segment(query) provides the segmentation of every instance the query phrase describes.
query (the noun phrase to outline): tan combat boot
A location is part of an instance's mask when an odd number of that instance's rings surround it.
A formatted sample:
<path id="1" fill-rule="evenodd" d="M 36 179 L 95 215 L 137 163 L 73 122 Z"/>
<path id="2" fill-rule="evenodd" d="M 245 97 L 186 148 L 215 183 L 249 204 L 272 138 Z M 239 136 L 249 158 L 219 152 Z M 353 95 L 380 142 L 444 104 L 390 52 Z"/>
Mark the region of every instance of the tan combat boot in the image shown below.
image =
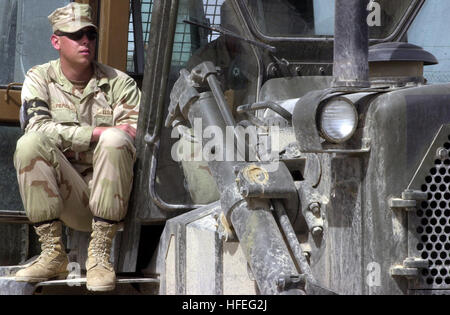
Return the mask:
<path id="1" fill-rule="evenodd" d="M 65 279 L 68 274 L 67 268 L 68 260 L 61 238 L 62 232 L 62 225 L 61 221 L 54 221 L 34 227 L 39 238 L 42 250 L 40 256 L 28 267 L 18 271 L 15 276 L 16 281 L 28 282 L 32 283 L 46 281 L 50 279 Z"/>
<path id="2" fill-rule="evenodd" d="M 88 250 L 88 258 L 86 262 L 87 278 L 87 289 L 93 291 L 109 291 L 114 290 L 115 286 L 116 278 L 113 266 L 110 262 L 110 256 L 112 241 L 118 228 L 118 224 L 111 224 L 106 222 L 93 220 L 92 227 L 93 231 L 91 235 L 91 239 Z"/>

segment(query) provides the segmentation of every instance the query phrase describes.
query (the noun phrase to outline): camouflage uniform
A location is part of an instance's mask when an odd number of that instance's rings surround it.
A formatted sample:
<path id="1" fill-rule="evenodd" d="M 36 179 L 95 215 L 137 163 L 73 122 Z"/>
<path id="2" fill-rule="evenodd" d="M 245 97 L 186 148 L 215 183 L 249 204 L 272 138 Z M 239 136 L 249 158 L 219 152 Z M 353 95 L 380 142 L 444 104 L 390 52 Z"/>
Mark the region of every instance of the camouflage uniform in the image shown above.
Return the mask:
<path id="1" fill-rule="evenodd" d="M 83 91 L 78 90 L 62 73 L 59 59 L 30 69 L 27 73 L 22 90 L 21 124 L 26 134 L 19 139 L 14 157 L 21 196 L 29 219 L 33 222 L 41 222 L 59 218 L 69 226 L 86 232 L 91 229 L 92 215 L 108 220 L 119 221 L 125 217 L 133 178 L 133 164 L 135 160 L 135 147 L 132 138 L 125 132 L 117 128 L 106 129 L 101 135 L 98 143 L 91 143 L 91 137 L 95 127 L 128 124 L 136 128 L 140 99 L 140 92 L 134 80 L 124 73 L 105 65 L 94 63 L 94 75 L 86 86 Z"/>

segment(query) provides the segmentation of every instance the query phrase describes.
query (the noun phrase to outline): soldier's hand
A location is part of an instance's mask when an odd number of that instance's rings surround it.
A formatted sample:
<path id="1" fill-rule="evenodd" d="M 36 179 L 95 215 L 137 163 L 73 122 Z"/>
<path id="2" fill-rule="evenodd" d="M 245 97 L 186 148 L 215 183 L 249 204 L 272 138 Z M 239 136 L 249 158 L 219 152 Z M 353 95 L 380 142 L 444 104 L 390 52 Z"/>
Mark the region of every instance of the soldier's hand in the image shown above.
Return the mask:
<path id="1" fill-rule="evenodd" d="M 122 124 L 124 125 L 119 125 L 112 127 L 95 127 L 91 138 L 91 142 L 98 142 L 100 136 L 103 132 L 104 131 L 109 128 L 116 128 L 120 129 L 124 131 L 131 136 L 134 141 L 136 134 L 136 129 L 130 125 L 126 124 Z"/>
<path id="2" fill-rule="evenodd" d="M 74 159 L 76 155 L 77 154 L 73 151 L 69 150 L 62 153 L 66 156 L 67 159 Z"/>
<path id="3" fill-rule="evenodd" d="M 126 124 L 121 124 L 123 125 L 118 125 L 114 127 L 122 130 L 129 134 L 132 138 L 134 140 L 136 136 L 136 129 L 130 125 Z"/>
<path id="4" fill-rule="evenodd" d="M 91 142 L 98 142 L 99 139 L 102 132 L 108 128 L 110 127 L 95 127 L 92 134 L 91 138 Z"/>

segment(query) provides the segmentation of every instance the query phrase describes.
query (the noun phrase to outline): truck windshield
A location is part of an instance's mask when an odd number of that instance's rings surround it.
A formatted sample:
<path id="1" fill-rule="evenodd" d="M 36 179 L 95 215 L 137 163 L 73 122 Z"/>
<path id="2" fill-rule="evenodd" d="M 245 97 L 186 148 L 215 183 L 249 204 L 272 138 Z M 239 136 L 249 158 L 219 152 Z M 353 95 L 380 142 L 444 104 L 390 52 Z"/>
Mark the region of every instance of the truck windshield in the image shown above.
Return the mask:
<path id="1" fill-rule="evenodd" d="M 250 0 L 244 0 L 247 6 L 249 12 L 253 19 L 253 23 L 257 30 L 265 36 L 274 37 L 326 37 L 333 36 L 334 32 L 334 18 L 335 0 L 262 0 L 258 1 Z M 369 16 L 368 19 L 370 34 L 370 38 L 386 38 L 393 32 L 398 25 L 410 6 L 414 4 L 415 0 L 370 0 L 368 7 Z"/>

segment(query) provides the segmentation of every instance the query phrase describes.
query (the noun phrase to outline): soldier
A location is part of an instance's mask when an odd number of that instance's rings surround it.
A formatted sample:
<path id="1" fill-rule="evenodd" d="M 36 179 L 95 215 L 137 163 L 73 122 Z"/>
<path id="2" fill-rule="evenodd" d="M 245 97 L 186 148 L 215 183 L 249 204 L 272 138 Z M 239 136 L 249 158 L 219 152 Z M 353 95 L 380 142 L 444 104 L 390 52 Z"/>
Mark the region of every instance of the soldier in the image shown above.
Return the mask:
<path id="1" fill-rule="evenodd" d="M 87 289 L 95 291 L 106 291 L 115 289 L 115 273 L 110 261 L 111 243 L 120 223 L 124 220 L 132 185 L 135 156 L 134 141 L 140 101 L 140 92 L 134 80 L 122 72 L 94 61 L 97 35 L 97 27 L 92 23 L 90 5 L 71 3 L 65 7 L 57 9 L 48 17 L 53 27 L 51 44 L 59 53 L 60 58 L 32 68 L 27 72 L 22 91 L 21 124 L 26 133 L 18 140 L 14 160 L 22 200 L 28 217 L 34 224 L 42 249 L 40 256 L 28 267 L 16 272 L 17 281 L 38 282 L 54 278 L 66 278 L 68 260 L 62 240 L 62 222 L 72 228 L 83 231 L 92 231 L 86 264 L 87 276 Z"/>

